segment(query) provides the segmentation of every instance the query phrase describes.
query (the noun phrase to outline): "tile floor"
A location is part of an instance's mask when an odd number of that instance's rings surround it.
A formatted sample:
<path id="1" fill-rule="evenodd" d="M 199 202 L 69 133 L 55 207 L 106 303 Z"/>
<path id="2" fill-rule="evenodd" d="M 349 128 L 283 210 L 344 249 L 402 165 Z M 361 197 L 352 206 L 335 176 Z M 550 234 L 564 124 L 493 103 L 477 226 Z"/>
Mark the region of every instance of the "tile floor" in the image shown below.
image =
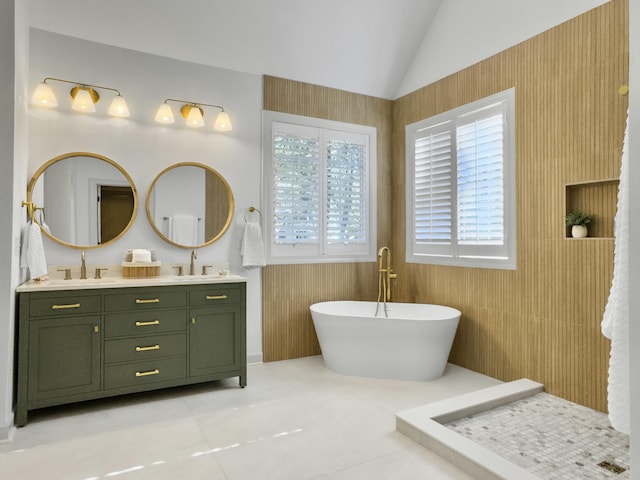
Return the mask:
<path id="1" fill-rule="evenodd" d="M 629 479 L 629 436 L 614 430 L 610 425 L 607 415 L 543 392 L 493 409 L 446 424 L 449 428 L 545 480 Z M 603 461 L 608 461 L 627 469 L 621 473 L 614 473 L 596 465 Z"/>
<path id="2" fill-rule="evenodd" d="M 343 376 L 325 369 L 321 356 L 300 359 L 249 366 L 247 389 L 237 388 L 237 379 L 42 410 L 30 414 L 28 425 L 17 430 L 13 442 L 0 444 L 0 478 L 16 480 L 100 480 L 107 479 L 200 480 L 298 480 L 313 479 L 336 480 L 414 480 L 418 478 L 445 480 L 473 480 L 453 466 L 396 431 L 394 412 L 498 384 L 497 380 L 454 366 L 448 366 L 444 376 L 432 382 L 408 382 Z"/>

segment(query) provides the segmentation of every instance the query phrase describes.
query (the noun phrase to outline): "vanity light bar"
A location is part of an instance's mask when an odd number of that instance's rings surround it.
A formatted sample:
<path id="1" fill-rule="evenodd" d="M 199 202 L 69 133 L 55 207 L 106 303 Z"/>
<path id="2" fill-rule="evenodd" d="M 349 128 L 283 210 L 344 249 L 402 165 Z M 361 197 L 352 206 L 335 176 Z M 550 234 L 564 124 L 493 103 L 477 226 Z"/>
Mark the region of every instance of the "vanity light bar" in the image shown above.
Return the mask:
<path id="1" fill-rule="evenodd" d="M 171 124 L 175 123 L 175 118 L 172 109 L 168 102 L 172 102 L 181 103 L 180 112 L 185 119 L 185 124 L 190 127 L 196 128 L 200 128 L 205 125 L 204 118 L 204 109 L 201 107 L 212 107 L 220 110 L 215 118 L 213 128 L 218 131 L 228 131 L 232 130 L 232 125 L 229 116 L 222 106 L 218 105 L 195 102 L 191 101 L 167 98 L 160 106 L 157 111 L 155 118 L 156 122 L 164 124 Z"/>
<path id="2" fill-rule="evenodd" d="M 95 105 L 101 99 L 98 90 L 108 90 L 116 93 L 108 109 L 107 113 L 111 116 L 122 118 L 130 117 L 130 113 L 126 102 L 120 91 L 114 88 L 72 81 L 51 77 L 46 77 L 36 88 L 31 99 L 31 103 L 38 106 L 46 108 L 54 108 L 58 106 L 58 101 L 51 87 L 47 82 L 52 81 L 61 82 L 75 85 L 70 91 L 70 95 L 73 100 L 71 106 L 72 109 L 79 112 L 92 113 L 96 111 Z"/>

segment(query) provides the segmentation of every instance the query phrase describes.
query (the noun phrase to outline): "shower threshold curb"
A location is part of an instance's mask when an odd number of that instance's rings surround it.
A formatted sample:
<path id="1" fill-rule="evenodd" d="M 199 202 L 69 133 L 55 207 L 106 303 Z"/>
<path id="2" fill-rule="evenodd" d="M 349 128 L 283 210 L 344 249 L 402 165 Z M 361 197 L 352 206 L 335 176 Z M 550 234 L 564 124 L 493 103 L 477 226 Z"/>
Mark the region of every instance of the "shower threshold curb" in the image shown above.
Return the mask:
<path id="1" fill-rule="evenodd" d="M 396 430 L 437 454 L 477 480 L 541 480 L 537 476 L 517 465 L 448 428 L 444 424 L 525 398 L 543 391 L 544 385 L 527 379 L 520 379 L 451 398 L 396 413 Z"/>

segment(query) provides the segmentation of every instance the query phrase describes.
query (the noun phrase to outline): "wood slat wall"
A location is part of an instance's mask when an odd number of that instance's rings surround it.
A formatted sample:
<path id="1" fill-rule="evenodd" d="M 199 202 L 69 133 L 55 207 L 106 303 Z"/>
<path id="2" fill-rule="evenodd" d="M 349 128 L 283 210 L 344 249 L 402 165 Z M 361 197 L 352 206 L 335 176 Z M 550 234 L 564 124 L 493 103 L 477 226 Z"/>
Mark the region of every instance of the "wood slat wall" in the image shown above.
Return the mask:
<path id="1" fill-rule="evenodd" d="M 573 196 L 566 185 L 618 177 L 627 98 L 616 93 L 619 86 L 628 83 L 628 0 L 614 0 L 481 62 L 393 102 L 272 77 L 264 78 L 264 109 L 370 125 L 378 128 L 378 245 L 390 244 L 398 277 L 395 300 L 450 305 L 464 312 L 449 361 L 505 381 L 526 377 L 543 383 L 548 392 L 601 411 L 605 411 L 609 342 L 600 334 L 600 323 L 610 286 L 613 262 L 613 239 L 567 240 L 564 215 L 572 202 L 594 208 L 610 218 L 615 209 L 614 189 L 607 187 L 591 195 L 588 188 Z M 405 125 L 511 87 L 516 87 L 517 215 L 518 267 L 513 271 L 405 264 Z M 376 264 L 299 265 L 269 266 L 263 269 L 263 340 L 265 362 L 320 353 L 308 308 L 312 302 L 335 299 L 375 300 L 377 293 Z M 592 234 L 608 236 L 610 225 L 593 228 Z"/>
<path id="2" fill-rule="evenodd" d="M 395 263 L 399 269 L 398 292 L 403 301 L 445 304 L 459 308 L 463 314 L 449 361 L 505 381 L 526 377 L 543 383 L 548 392 L 605 412 L 609 343 L 600 333 L 600 323 L 609 292 L 613 262 L 613 239 L 566 240 L 565 213 L 573 205 L 596 210 L 602 222 L 592 228 L 592 235 L 611 236 L 616 197 L 615 184 L 589 185 L 575 192 L 566 185 L 618 177 L 628 98 L 616 93 L 619 86 L 628 83 L 628 0 L 614 0 L 468 68 L 394 101 L 393 150 L 393 231 L 404 232 L 405 150 L 404 128 L 408 124 L 511 87 L 516 89 L 517 219 L 517 271 L 507 271 Z M 404 236 L 393 236 L 395 258 L 405 257 Z"/>
<path id="3" fill-rule="evenodd" d="M 375 300 L 377 296 L 377 268 L 375 263 L 275 265 L 263 268 L 263 361 L 271 361 L 320 354 L 320 350 L 308 307 L 317 301 L 336 300 Z M 273 77 L 264 76 L 264 109 L 274 111 L 377 127 L 377 190 L 378 214 L 377 219 L 378 245 L 388 244 L 391 236 L 391 189 L 390 170 L 391 148 L 391 101 Z"/>

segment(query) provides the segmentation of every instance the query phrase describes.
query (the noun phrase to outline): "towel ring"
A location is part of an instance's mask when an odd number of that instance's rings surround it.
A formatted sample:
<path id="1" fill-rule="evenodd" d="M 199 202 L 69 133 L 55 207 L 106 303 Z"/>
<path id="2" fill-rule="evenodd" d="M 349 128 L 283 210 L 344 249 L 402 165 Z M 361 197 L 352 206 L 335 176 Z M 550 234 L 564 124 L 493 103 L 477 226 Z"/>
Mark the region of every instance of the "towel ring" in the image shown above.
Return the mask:
<path id="1" fill-rule="evenodd" d="M 257 212 L 258 213 L 260 218 L 260 222 L 262 222 L 262 214 L 260 210 L 252 206 L 248 208 L 248 212 L 253 213 L 253 212 Z M 245 213 L 244 218 L 246 224 L 247 222 L 247 217 Z"/>

